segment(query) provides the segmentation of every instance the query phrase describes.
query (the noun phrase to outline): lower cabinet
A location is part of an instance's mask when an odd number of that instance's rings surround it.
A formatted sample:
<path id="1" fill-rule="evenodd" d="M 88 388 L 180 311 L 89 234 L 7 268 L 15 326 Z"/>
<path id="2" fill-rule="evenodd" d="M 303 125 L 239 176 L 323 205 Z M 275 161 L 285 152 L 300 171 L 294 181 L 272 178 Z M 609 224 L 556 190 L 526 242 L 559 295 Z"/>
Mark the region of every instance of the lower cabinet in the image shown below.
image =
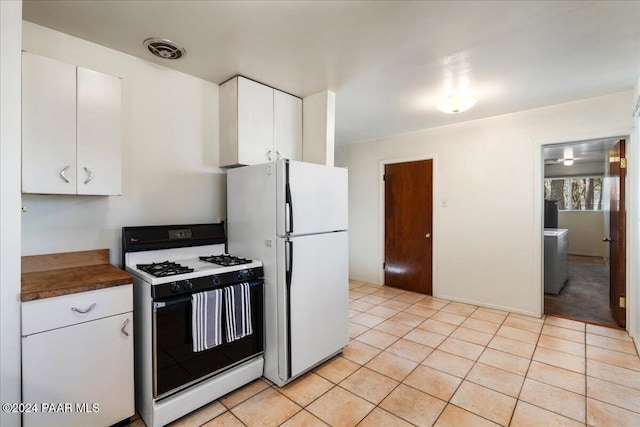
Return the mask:
<path id="1" fill-rule="evenodd" d="M 22 360 L 23 402 L 27 405 L 35 404 L 36 411 L 23 414 L 23 426 L 110 426 L 134 415 L 133 328 L 132 311 L 97 318 L 90 312 L 104 304 L 103 296 L 114 296 L 110 289 L 84 292 L 84 306 L 75 302 L 73 296 L 56 297 L 35 302 L 53 307 L 69 304 L 66 308 L 78 317 L 87 314 L 87 321 L 70 324 L 71 325 L 22 336 Z M 34 316 L 34 310 L 23 310 L 23 316 Z M 49 312 L 42 313 L 56 318 L 56 313 Z M 127 288 L 131 296 L 131 284 L 120 288 Z M 66 304 L 60 304 L 60 297 Z M 125 289 L 117 289 L 121 294 Z M 93 308 L 84 313 L 89 308 L 93 303 Z"/>

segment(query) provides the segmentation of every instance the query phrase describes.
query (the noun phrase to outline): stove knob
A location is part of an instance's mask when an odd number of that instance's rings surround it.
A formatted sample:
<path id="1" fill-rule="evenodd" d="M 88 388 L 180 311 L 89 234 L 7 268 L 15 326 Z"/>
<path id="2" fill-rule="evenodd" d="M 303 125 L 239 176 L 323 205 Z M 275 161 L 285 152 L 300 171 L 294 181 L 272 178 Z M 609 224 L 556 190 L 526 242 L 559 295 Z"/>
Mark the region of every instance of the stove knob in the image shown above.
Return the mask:
<path id="1" fill-rule="evenodd" d="M 237 275 L 237 279 L 240 280 L 244 280 L 245 278 L 245 273 L 243 272 L 239 272 Z"/>
<path id="2" fill-rule="evenodd" d="M 255 277 L 255 273 L 251 270 L 250 269 L 247 273 L 247 278 L 252 279 Z"/>
<path id="3" fill-rule="evenodd" d="M 213 284 L 216 285 L 220 285 L 221 281 L 219 277 L 218 276 L 214 276 L 213 279 Z"/>
<path id="4" fill-rule="evenodd" d="M 179 285 L 176 283 L 172 283 L 170 287 L 170 291 L 173 293 L 176 293 L 180 291 L 181 289 L 180 285 Z"/>
<path id="5" fill-rule="evenodd" d="M 186 290 L 191 290 L 193 287 L 193 283 L 187 280 L 183 285 L 183 289 Z"/>

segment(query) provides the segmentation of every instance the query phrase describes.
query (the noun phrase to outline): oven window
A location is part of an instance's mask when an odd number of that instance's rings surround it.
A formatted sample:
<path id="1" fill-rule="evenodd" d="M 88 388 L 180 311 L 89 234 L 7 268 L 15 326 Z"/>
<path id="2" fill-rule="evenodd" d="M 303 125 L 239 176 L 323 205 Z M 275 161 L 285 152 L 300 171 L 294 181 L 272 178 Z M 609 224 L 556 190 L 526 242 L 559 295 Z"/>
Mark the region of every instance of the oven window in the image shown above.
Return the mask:
<path id="1" fill-rule="evenodd" d="M 224 333 L 222 345 L 200 352 L 193 352 L 191 320 L 192 316 L 190 296 L 171 301 L 167 301 L 165 307 L 155 308 L 155 340 L 154 344 L 156 352 L 154 367 L 155 376 L 154 397 L 157 397 L 230 367 L 237 363 L 263 351 L 263 281 L 250 282 L 251 308 L 251 318 L 254 334 L 229 343 L 225 342 Z"/>

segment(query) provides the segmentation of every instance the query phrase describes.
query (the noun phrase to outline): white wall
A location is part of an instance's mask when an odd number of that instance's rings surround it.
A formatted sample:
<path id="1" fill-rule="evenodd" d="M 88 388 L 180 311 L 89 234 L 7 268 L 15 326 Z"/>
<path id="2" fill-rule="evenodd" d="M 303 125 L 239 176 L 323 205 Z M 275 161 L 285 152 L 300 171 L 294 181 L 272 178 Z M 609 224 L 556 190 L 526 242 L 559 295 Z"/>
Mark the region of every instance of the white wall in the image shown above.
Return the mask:
<path id="1" fill-rule="evenodd" d="M 122 196 L 102 197 L 95 196 L 23 195 L 23 203 L 29 211 L 23 215 L 22 244 L 22 255 L 105 248 L 111 249 L 111 263 L 121 264 L 121 226 L 210 222 L 225 216 L 226 205 L 225 174 L 218 167 L 218 85 L 153 64 L 123 53 L 24 21 L 23 49 L 32 52 L 106 73 L 122 77 L 123 97 L 123 145 Z"/>
<path id="2" fill-rule="evenodd" d="M 601 240 L 605 237 L 604 215 L 603 211 L 559 211 L 558 216 L 558 227 L 568 229 L 569 241 L 569 254 L 574 255 L 591 256 L 604 257 L 608 255 L 605 251 L 608 245 Z"/>
<path id="3" fill-rule="evenodd" d="M 0 61 L 2 68 L 0 75 L 0 403 L 21 401 L 20 328 L 20 197 L 21 107 L 21 34 L 22 0 L 16 1 L 0 1 Z M 20 426 L 20 415 L 0 411 L 0 426 Z"/>
<path id="4" fill-rule="evenodd" d="M 336 148 L 336 165 L 349 167 L 350 221 L 350 274 L 352 279 L 374 283 L 380 282 L 380 237 L 379 162 L 384 159 L 431 155 L 436 157 L 434 215 L 434 294 L 440 297 L 510 310 L 536 316 L 541 315 L 542 189 L 541 144 L 592 138 L 633 126 L 629 111 L 633 92 L 628 91 L 605 96 L 453 125 L 418 131 Z M 446 199 L 447 208 L 440 207 Z"/>

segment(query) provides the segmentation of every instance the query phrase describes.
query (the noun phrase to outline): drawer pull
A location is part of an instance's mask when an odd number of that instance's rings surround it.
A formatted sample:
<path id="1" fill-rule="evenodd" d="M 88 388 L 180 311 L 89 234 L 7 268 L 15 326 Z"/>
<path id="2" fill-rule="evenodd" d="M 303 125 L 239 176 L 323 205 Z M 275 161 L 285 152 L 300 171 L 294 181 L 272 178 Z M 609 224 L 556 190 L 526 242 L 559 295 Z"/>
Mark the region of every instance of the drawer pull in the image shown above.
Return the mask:
<path id="1" fill-rule="evenodd" d="M 92 303 L 87 309 L 83 310 L 76 307 L 72 307 L 71 310 L 82 314 L 85 314 L 91 311 L 96 305 L 96 303 Z"/>
<path id="2" fill-rule="evenodd" d="M 88 176 L 86 180 L 84 182 L 85 185 L 89 183 L 94 177 L 94 175 L 92 171 L 86 167 L 84 167 L 84 169 Z"/>
<path id="3" fill-rule="evenodd" d="M 129 322 L 129 321 L 128 317 L 124 322 L 121 328 L 121 332 L 126 336 L 129 336 L 129 334 L 126 330 L 126 328 Z"/>
<path id="4" fill-rule="evenodd" d="M 65 173 L 69 170 L 70 166 L 66 165 L 59 173 L 59 174 L 63 180 L 67 183 L 69 183 L 70 182 L 68 178 L 66 177 Z"/>

